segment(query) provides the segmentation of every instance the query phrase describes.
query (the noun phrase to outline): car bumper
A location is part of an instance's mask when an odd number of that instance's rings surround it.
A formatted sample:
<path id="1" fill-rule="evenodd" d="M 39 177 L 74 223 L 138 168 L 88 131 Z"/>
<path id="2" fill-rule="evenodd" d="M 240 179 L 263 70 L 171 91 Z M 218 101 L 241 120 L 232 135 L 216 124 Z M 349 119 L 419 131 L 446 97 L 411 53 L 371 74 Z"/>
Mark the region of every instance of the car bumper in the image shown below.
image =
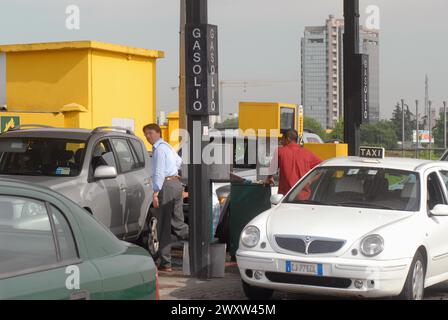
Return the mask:
<path id="1" fill-rule="evenodd" d="M 395 296 L 401 293 L 413 258 L 383 261 L 362 259 L 350 259 L 335 257 L 301 257 L 269 252 L 259 252 L 238 250 L 236 257 L 242 280 L 250 285 L 277 290 L 323 295 L 362 297 L 370 298 Z M 310 275 L 286 272 L 286 261 L 315 264 L 322 264 L 322 275 Z M 260 271 L 256 278 L 255 271 Z"/>

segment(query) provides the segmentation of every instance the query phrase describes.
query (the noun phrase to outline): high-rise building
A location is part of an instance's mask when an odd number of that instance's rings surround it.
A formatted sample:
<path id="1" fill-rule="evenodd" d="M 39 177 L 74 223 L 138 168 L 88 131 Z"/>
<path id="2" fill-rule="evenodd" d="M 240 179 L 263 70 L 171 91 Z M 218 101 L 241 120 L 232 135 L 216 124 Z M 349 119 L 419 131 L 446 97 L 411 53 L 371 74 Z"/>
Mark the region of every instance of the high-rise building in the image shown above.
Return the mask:
<path id="1" fill-rule="evenodd" d="M 304 36 L 301 40 L 301 93 L 302 99 L 301 103 L 304 107 L 304 115 L 316 120 L 321 124 L 323 128 L 327 128 L 328 118 L 327 120 L 328 100 L 328 60 L 327 46 L 328 39 L 326 27 L 306 27 Z"/>
<path id="2" fill-rule="evenodd" d="M 336 19 L 330 15 L 324 26 L 306 27 L 301 42 L 301 86 L 302 102 L 305 116 L 313 118 L 319 122 L 323 128 L 333 128 L 335 123 L 343 116 L 343 43 L 344 19 Z M 369 122 L 379 121 L 379 32 L 361 27 L 360 32 L 360 52 L 369 54 Z"/>
<path id="3" fill-rule="evenodd" d="M 167 123 L 167 119 L 166 112 L 164 111 L 160 111 L 158 116 L 157 119 L 157 123 L 160 125 L 166 125 Z"/>
<path id="4" fill-rule="evenodd" d="M 375 30 L 368 29 L 362 26 L 360 31 L 361 45 L 361 53 L 368 54 L 369 56 L 369 122 L 376 122 L 380 120 L 380 70 L 379 31 Z"/>

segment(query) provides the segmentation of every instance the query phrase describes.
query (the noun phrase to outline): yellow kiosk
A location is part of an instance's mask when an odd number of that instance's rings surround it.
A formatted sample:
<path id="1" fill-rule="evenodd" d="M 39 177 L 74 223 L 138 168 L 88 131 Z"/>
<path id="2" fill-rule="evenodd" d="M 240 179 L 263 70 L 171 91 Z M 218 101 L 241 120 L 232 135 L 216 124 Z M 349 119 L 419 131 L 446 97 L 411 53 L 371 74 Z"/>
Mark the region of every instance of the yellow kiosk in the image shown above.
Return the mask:
<path id="1" fill-rule="evenodd" d="M 259 137 L 280 138 L 284 131 L 292 128 L 298 131 L 300 137 L 304 132 L 303 121 L 304 117 L 303 112 L 303 107 L 293 104 L 277 102 L 241 102 L 239 105 L 239 129 L 241 129 L 244 135 L 249 137 L 254 136 Z M 329 144 L 307 143 L 303 146 L 324 160 L 336 157 L 343 157 L 348 155 L 348 146 L 345 144 Z"/>
<path id="2" fill-rule="evenodd" d="M 4 81 L 0 81 L 0 96 L 5 97 L 4 105 L 0 114 L 1 132 L 11 127 L 26 124 L 43 124 L 57 127 L 90 129 L 101 126 L 118 126 L 130 129 L 146 143 L 142 131 L 143 126 L 156 120 L 156 61 L 164 56 L 164 52 L 93 41 L 74 41 L 72 42 L 60 42 L 6 45 L 0 45 L 0 75 L 4 77 Z"/>

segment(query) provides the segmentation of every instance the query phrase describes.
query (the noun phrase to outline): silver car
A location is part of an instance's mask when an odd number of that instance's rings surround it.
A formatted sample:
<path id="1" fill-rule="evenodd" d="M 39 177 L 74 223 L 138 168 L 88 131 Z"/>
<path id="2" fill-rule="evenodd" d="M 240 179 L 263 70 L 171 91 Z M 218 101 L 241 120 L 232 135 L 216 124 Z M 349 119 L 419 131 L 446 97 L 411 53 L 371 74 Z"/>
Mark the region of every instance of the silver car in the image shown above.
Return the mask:
<path id="1" fill-rule="evenodd" d="M 119 238 L 129 241 L 136 241 L 142 239 L 148 225 L 149 212 L 153 193 L 151 179 L 151 160 L 143 142 L 129 130 L 111 127 L 102 127 L 92 130 L 52 128 L 46 127 L 26 129 L 22 127 L 0 134 L 0 177 L 14 179 L 46 186 L 66 196 L 91 213 L 94 217 L 105 225 Z M 147 245 L 147 240 L 141 244 Z"/>

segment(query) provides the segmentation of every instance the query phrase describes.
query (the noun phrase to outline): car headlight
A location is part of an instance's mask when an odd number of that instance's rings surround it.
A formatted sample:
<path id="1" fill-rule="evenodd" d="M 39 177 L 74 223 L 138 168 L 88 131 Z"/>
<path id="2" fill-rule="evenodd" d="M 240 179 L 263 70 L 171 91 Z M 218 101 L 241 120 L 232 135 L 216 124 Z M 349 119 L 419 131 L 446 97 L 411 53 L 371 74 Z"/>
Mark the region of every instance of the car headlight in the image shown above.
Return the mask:
<path id="1" fill-rule="evenodd" d="M 255 247 L 258 243 L 260 239 L 260 232 L 258 228 L 254 226 L 247 226 L 243 231 L 241 235 L 241 241 L 244 245 L 245 246 L 251 248 Z"/>
<path id="2" fill-rule="evenodd" d="M 379 254 L 383 251 L 384 247 L 384 242 L 383 238 L 379 235 L 369 235 L 364 238 L 361 242 L 361 253 L 365 256 L 369 257 L 373 257 Z"/>

